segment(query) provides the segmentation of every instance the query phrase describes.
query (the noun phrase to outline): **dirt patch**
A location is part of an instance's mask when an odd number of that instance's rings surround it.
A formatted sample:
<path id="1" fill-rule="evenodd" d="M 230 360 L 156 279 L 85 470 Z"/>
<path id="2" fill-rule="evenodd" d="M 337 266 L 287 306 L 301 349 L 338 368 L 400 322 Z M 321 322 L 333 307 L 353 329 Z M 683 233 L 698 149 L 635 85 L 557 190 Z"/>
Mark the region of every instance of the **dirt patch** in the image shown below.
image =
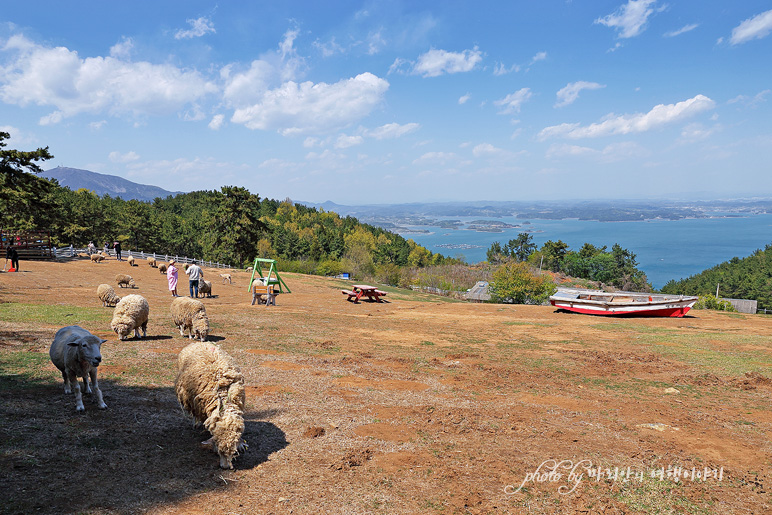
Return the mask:
<path id="1" fill-rule="evenodd" d="M 270 308 L 251 306 L 247 272 L 232 270 L 233 284 L 217 284 L 217 298 L 205 298 L 213 341 L 235 357 L 246 379 L 245 452 L 234 461 L 234 471 L 219 470 L 216 454 L 198 447 L 210 435 L 182 413 L 173 390 L 177 354 L 188 343 L 171 321 L 166 278 L 144 262 L 130 272 L 151 307 L 147 338 L 119 342 L 109 326 L 112 313 L 96 297 L 97 286 L 128 270 L 128 265 L 112 260 L 96 265 L 84 261 L 28 263 L 23 274 L 0 274 L 0 466 L 1 514 L 82 513 L 91 515 L 225 513 L 451 513 L 768 513 L 772 433 L 772 325 L 765 316 L 734 317 L 702 310 L 685 319 L 612 319 L 557 313 L 549 307 L 431 302 L 413 292 L 389 292 L 389 303 L 350 303 L 340 296 L 343 281 L 282 273 L 292 291 Z M 93 396 L 84 396 L 86 412 L 76 413 L 73 395 L 64 395 L 61 375 L 47 356 L 56 329 L 77 324 L 104 338 L 100 383 L 108 410 L 97 410 Z M 570 494 L 560 490 L 566 481 L 527 481 L 522 491 L 514 491 L 531 473 L 559 463 L 589 463 L 605 477 L 589 480 L 589 471 Z M 620 481 L 604 475 L 615 468 L 641 473 L 641 480 Z M 700 480 L 672 479 L 676 467 L 709 476 Z M 210 279 L 223 271 L 204 269 Z"/>

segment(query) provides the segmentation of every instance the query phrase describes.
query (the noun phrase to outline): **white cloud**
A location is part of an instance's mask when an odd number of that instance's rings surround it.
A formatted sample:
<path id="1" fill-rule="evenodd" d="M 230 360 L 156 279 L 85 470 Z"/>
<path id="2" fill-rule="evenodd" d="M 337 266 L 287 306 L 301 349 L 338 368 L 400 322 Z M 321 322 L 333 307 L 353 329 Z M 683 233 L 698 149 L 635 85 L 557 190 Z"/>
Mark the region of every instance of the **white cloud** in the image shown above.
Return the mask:
<path id="1" fill-rule="evenodd" d="M 546 51 L 541 51 L 534 55 L 531 61 L 531 64 L 547 59 L 547 55 L 548 55 Z"/>
<path id="2" fill-rule="evenodd" d="M 573 124 L 566 123 L 545 128 L 539 133 L 539 138 L 543 140 L 552 137 L 565 137 L 574 139 L 598 137 L 610 135 L 638 133 L 649 131 L 667 124 L 682 121 L 699 113 L 714 108 L 716 102 L 703 95 L 698 95 L 690 99 L 674 104 L 665 105 L 661 104 L 654 107 L 647 113 L 638 113 L 631 115 L 609 115 L 604 121 L 584 127 L 577 123 Z"/>
<path id="3" fill-rule="evenodd" d="M 689 32 L 695 29 L 700 25 L 697 24 L 689 24 L 677 30 L 667 32 L 662 36 L 667 37 L 675 37 L 682 34 Z"/>
<path id="4" fill-rule="evenodd" d="M 191 29 L 185 30 L 179 29 L 174 35 L 175 39 L 187 39 L 204 36 L 208 33 L 214 33 L 216 32 L 212 21 L 205 17 L 200 17 L 196 19 L 187 19 L 186 22 L 190 25 Z"/>
<path id="5" fill-rule="evenodd" d="M 121 59 L 128 60 L 131 54 L 134 44 L 132 38 L 128 38 L 124 37 L 122 41 L 116 44 L 110 48 L 110 56 L 117 59 Z"/>
<path id="6" fill-rule="evenodd" d="M 513 72 L 517 72 L 520 70 L 520 66 L 515 64 L 507 68 L 503 63 L 496 63 L 494 70 L 494 75 L 499 76 L 505 75 Z"/>
<path id="7" fill-rule="evenodd" d="M 646 149 L 638 144 L 633 142 L 622 142 L 608 145 L 602 149 L 599 150 L 588 147 L 565 144 L 556 144 L 549 147 L 546 153 L 547 158 L 553 160 L 558 160 L 562 158 L 585 158 L 604 163 L 615 162 L 631 159 L 641 159 L 649 156 L 650 152 Z"/>
<path id="8" fill-rule="evenodd" d="M 580 92 L 585 89 L 594 90 L 603 88 L 606 86 L 594 82 L 578 81 L 576 82 L 567 84 L 565 87 L 560 90 L 556 94 L 558 101 L 555 105 L 555 107 L 562 107 L 573 103 L 578 97 Z"/>
<path id="9" fill-rule="evenodd" d="M 653 7 L 658 0 L 629 0 L 628 3 L 618 8 L 615 12 L 604 17 L 596 19 L 595 23 L 604 25 L 617 30 L 617 36 L 624 39 L 637 36 L 645 30 L 645 26 L 649 17 L 655 12 Z"/>
<path id="10" fill-rule="evenodd" d="M 692 142 L 705 140 L 718 131 L 718 126 L 707 128 L 701 124 L 693 123 L 684 127 L 681 132 L 681 140 L 688 142 Z"/>
<path id="11" fill-rule="evenodd" d="M 487 143 L 477 144 L 473 149 L 472 152 L 475 157 L 479 157 L 500 155 L 507 152 L 502 149 L 495 147 L 491 144 Z"/>
<path id="12" fill-rule="evenodd" d="M 379 140 L 390 139 L 394 139 L 419 129 L 421 124 L 415 123 L 410 123 L 402 125 L 395 123 L 390 123 L 371 130 L 367 131 L 366 135 Z"/>
<path id="13" fill-rule="evenodd" d="M 455 73 L 472 71 L 478 63 L 482 61 L 482 53 L 476 46 L 474 49 L 461 52 L 449 52 L 444 50 L 432 49 L 425 53 L 419 56 L 417 63 L 413 67 L 413 73 L 427 77 L 435 77 L 446 73 L 450 74 Z"/>
<path id="14" fill-rule="evenodd" d="M 212 119 L 208 125 L 209 128 L 213 130 L 219 130 L 222 126 L 224 122 L 224 115 L 222 114 L 218 114 L 212 117 Z"/>
<path id="15" fill-rule="evenodd" d="M 510 114 L 519 113 L 522 105 L 532 97 L 532 94 L 529 88 L 522 88 L 514 93 L 508 95 L 504 98 L 494 102 L 495 105 L 504 107 L 499 114 Z"/>
<path id="16" fill-rule="evenodd" d="M 337 53 L 341 53 L 341 54 L 345 52 L 345 48 L 336 42 L 335 37 L 332 37 L 329 42 L 323 43 L 317 39 L 317 40 L 312 43 L 312 46 L 318 49 L 321 53 L 323 57 L 331 57 Z"/>
<path id="17" fill-rule="evenodd" d="M 458 104 L 461 105 L 465 104 L 471 98 L 471 94 L 470 93 L 466 93 L 466 94 L 461 96 L 458 100 Z"/>
<path id="18" fill-rule="evenodd" d="M 311 133 L 324 133 L 341 129 L 367 116 L 381 101 L 390 84 L 385 80 L 367 72 L 350 79 L 344 79 L 334 84 L 305 82 L 299 84 L 292 81 L 286 82 L 280 87 L 266 92 L 258 102 L 250 106 L 236 109 L 231 119 L 232 122 L 242 124 L 251 129 L 275 130 L 284 135 Z"/>
<path id="19" fill-rule="evenodd" d="M 2 50 L 12 56 L 5 67 L 0 68 L 0 100 L 24 107 L 30 104 L 52 106 L 57 110 L 40 119 L 41 124 L 52 124 L 81 113 L 106 113 L 113 116 L 128 114 L 136 116 L 162 114 L 177 111 L 187 104 L 192 103 L 217 90 L 216 86 L 202 77 L 198 72 L 182 70 L 167 64 L 157 65 L 146 62 L 128 62 L 111 57 L 82 58 L 75 52 L 63 47 L 50 48 L 32 43 L 23 36 L 11 36 Z"/>
<path id="20" fill-rule="evenodd" d="M 733 45 L 741 44 L 754 39 L 761 39 L 769 35 L 772 30 L 772 10 L 768 10 L 751 18 L 745 20 L 733 29 L 730 43 Z"/>
<path id="21" fill-rule="evenodd" d="M 101 128 L 107 124 L 107 120 L 99 120 L 101 121 L 97 121 L 89 123 L 89 127 L 93 130 L 101 130 Z"/>
<path id="22" fill-rule="evenodd" d="M 752 108 L 755 108 L 766 101 L 766 97 L 772 92 L 769 88 L 758 93 L 752 97 L 749 97 L 745 95 L 740 95 L 728 101 L 729 104 L 733 104 L 738 103 L 745 105 Z"/>
<path id="23" fill-rule="evenodd" d="M 363 136 L 349 136 L 342 134 L 338 136 L 338 137 L 334 147 L 338 149 L 343 149 L 355 146 L 362 144 L 363 140 Z"/>
<path id="24" fill-rule="evenodd" d="M 11 147 L 16 147 L 29 144 L 33 144 L 37 141 L 34 136 L 25 133 L 21 130 L 13 126 L 7 125 L 0 125 L 0 132 L 7 132 L 11 137 L 4 142 Z"/>
<path id="25" fill-rule="evenodd" d="M 415 160 L 414 159 L 413 164 L 445 164 L 457 160 L 457 154 L 450 152 L 427 152 Z"/>
<path id="26" fill-rule="evenodd" d="M 136 152 L 132 151 L 122 154 L 116 151 L 114 151 L 109 154 L 108 158 L 111 162 L 116 163 L 127 163 L 136 161 L 140 159 L 140 156 Z"/>

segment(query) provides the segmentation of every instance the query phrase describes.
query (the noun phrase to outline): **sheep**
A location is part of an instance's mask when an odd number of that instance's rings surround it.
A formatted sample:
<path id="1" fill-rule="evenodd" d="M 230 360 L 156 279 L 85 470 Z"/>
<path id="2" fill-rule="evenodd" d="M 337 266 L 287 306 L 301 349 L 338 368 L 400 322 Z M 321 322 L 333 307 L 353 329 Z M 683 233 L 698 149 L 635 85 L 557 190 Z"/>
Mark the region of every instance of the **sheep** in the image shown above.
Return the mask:
<path id="1" fill-rule="evenodd" d="M 129 266 L 134 267 L 132 266 L 137 266 L 135 263 L 135 259 L 134 257 L 130 255 L 127 260 Z"/>
<path id="2" fill-rule="evenodd" d="M 156 267 L 156 259 L 153 257 L 147 257 L 147 261 L 150 267 Z"/>
<path id="3" fill-rule="evenodd" d="M 116 305 L 113 317 L 111 323 L 111 328 L 118 336 L 120 340 L 126 340 L 131 332 L 134 331 L 134 336 L 140 339 L 139 330 L 141 328 L 143 333 L 142 337 L 146 337 L 146 332 L 149 313 L 149 306 L 147 300 L 139 294 L 131 294 L 122 298 Z"/>
<path id="4" fill-rule="evenodd" d="M 167 268 L 167 264 L 163 263 L 158 266 L 160 274 L 166 274 Z"/>
<path id="5" fill-rule="evenodd" d="M 133 279 L 130 275 L 120 274 L 115 275 L 115 280 L 121 288 L 126 287 L 137 288 Z"/>
<path id="6" fill-rule="evenodd" d="M 102 393 L 98 386 L 97 369 L 102 359 L 100 349 L 105 340 L 76 325 L 60 328 L 55 335 L 49 354 L 53 363 L 62 373 L 65 395 L 75 391 L 76 411 L 85 411 L 78 376 L 82 377 L 84 385 L 85 393 L 89 394 L 93 391 L 96 395 L 98 409 L 107 409 Z M 89 386 L 89 376 L 91 384 Z"/>
<path id="7" fill-rule="evenodd" d="M 108 306 L 114 306 L 121 300 L 116 294 L 112 286 L 108 284 L 100 284 L 97 289 L 97 293 L 98 297 L 103 303 L 103 307 Z"/>
<path id="8" fill-rule="evenodd" d="M 173 323 L 177 326 L 180 331 L 181 336 L 185 336 L 185 330 L 187 330 L 189 339 L 193 339 L 195 334 L 195 338 L 199 338 L 202 342 L 206 340 L 209 330 L 209 322 L 204 304 L 197 300 L 186 297 L 179 297 L 174 299 L 171 305 L 171 314 Z"/>
<path id="9" fill-rule="evenodd" d="M 216 451 L 219 456 L 219 466 L 224 469 L 233 469 L 232 459 L 247 448 L 246 442 L 241 438 L 244 430 L 243 413 L 245 402 L 244 378 L 234 359 L 223 350 L 211 343 L 195 342 L 183 348 L 178 357 L 175 385 L 176 394 L 182 409 L 193 417 L 197 425 L 203 424 L 212 437 L 201 444 Z"/>
<path id="10" fill-rule="evenodd" d="M 91 261 L 95 263 L 98 263 L 105 259 L 104 256 L 103 256 L 99 254 L 92 254 L 90 257 Z"/>
<path id="11" fill-rule="evenodd" d="M 87 253 L 77 253 L 77 256 L 81 258 L 88 258 L 91 256 Z"/>
<path id="12" fill-rule="evenodd" d="M 199 294 L 203 297 L 205 293 L 207 297 L 212 298 L 212 283 L 201 278 L 199 280 Z"/>
<path id="13" fill-rule="evenodd" d="M 230 284 L 232 284 L 232 279 L 231 274 L 219 274 L 219 275 L 223 280 L 223 285 L 226 281 Z"/>

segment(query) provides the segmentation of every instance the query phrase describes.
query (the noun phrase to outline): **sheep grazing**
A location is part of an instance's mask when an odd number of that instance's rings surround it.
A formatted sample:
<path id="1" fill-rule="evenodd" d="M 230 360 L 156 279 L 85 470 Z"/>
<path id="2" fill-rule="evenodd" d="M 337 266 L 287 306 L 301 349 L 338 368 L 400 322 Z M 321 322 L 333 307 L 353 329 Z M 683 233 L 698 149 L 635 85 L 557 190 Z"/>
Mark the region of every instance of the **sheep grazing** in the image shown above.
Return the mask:
<path id="1" fill-rule="evenodd" d="M 233 469 L 232 459 L 247 448 L 242 436 L 244 429 L 243 413 L 245 402 L 244 379 L 240 370 L 231 356 L 215 345 L 203 342 L 194 342 L 182 349 L 178 357 L 175 387 L 178 399 L 183 410 L 192 416 L 197 424 L 203 424 L 213 437 L 201 444 L 214 450 L 219 454 L 220 467 L 224 469 Z"/>
<path id="2" fill-rule="evenodd" d="M 115 275 L 115 280 L 121 288 L 126 287 L 137 288 L 133 279 L 130 275 L 120 274 Z"/>
<path id="3" fill-rule="evenodd" d="M 92 254 L 90 257 L 91 261 L 97 263 L 98 263 L 105 259 L 101 254 Z"/>
<path id="4" fill-rule="evenodd" d="M 231 274 L 219 274 L 219 275 L 222 279 L 223 285 L 226 281 L 230 284 L 232 284 L 232 279 Z"/>
<path id="5" fill-rule="evenodd" d="M 116 305 L 111 325 L 112 330 L 117 334 L 120 340 L 126 340 L 133 330 L 135 337 L 140 338 L 139 329 L 141 328 L 143 333 L 142 337 L 146 337 L 146 332 L 149 313 L 149 306 L 147 300 L 139 294 L 131 294 L 122 298 Z"/>
<path id="6" fill-rule="evenodd" d="M 158 266 L 160 274 L 166 274 L 167 268 L 167 264 L 163 263 Z"/>
<path id="7" fill-rule="evenodd" d="M 102 302 L 104 307 L 111 306 L 115 306 L 121 299 L 116 294 L 112 286 L 108 284 L 100 284 L 97 289 L 97 293 L 98 297 Z"/>
<path id="8" fill-rule="evenodd" d="M 74 325 L 62 328 L 57 331 L 49 352 L 50 357 L 54 365 L 61 371 L 65 388 L 65 395 L 75 391 L 76 411 L 85 411 L 78 377 L 83 377 L 84 389 L 87 394 L 95 393 L 98 408 L 103 409 L 107 408 L 97 382 L 97 369 L 102 359 L 100 349 L 105 340 L 94 335 L 82 328 Z"/>
<path id="9" fill-rule="evenodd" d="M 207 338 L 209 330 L 209 322 L 204 304 L 197 300 L 187 297 L 178 297 L 171 303 L 171 314 L 173 323 L 177 326 L 180 331 L 181 336 L 185 336 L 185 332 L 187 329 L 189 339 L 198 338 L 203 342 Z"/>
<path id="10" fill-rule="evenodd" d="M 201 278 L 199 280 L 199 293 L 202 297 L 205 295 L 210 298 L 212 297 L 212 283 Z"/>
<path id="11" fill-rule="evenodd" d="M 135 259 L 134 257 L 130 255 L 127 259 L 129 266 L 134 267 L 132 266 L 137 266 L 135 263 Z"/>
<path id="12" fill-rule="evenodd" d="M 155 258 L 153 257 L 147 257 L 147 261 L 150 267 L 155 267 L 157 266 L 156 263 L 157 263 Z"/>
<path id="13" fill-rule="evenodd" d="M 91 256 L 87 253 L 77 253 L 77 256 L 83 258 L 88 258 Z"/>

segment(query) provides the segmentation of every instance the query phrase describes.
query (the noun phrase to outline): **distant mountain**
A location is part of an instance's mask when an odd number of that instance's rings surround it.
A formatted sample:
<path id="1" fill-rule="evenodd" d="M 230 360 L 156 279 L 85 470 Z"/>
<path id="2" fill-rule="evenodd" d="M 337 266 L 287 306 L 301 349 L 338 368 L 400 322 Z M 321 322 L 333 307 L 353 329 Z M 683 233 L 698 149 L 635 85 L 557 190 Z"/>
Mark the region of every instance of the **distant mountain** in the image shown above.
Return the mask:
<path id="1" fill-rule="evenodd" d="M 182 192 L 171 192 L 156 186 L 139 184 L 116 176 L 60 166 L 40 173 L 42 177 L 56 179 L 60 185 L 68 187 L 73 191 L 83 188 L 90 190 L 100 196 L 108 194 L 112 197 L 119 197 L 125 200 L 135 199 L 142 201 L 151 201 L 158 197 L 164 198 L 170 195 L 175 195 Z"/>

